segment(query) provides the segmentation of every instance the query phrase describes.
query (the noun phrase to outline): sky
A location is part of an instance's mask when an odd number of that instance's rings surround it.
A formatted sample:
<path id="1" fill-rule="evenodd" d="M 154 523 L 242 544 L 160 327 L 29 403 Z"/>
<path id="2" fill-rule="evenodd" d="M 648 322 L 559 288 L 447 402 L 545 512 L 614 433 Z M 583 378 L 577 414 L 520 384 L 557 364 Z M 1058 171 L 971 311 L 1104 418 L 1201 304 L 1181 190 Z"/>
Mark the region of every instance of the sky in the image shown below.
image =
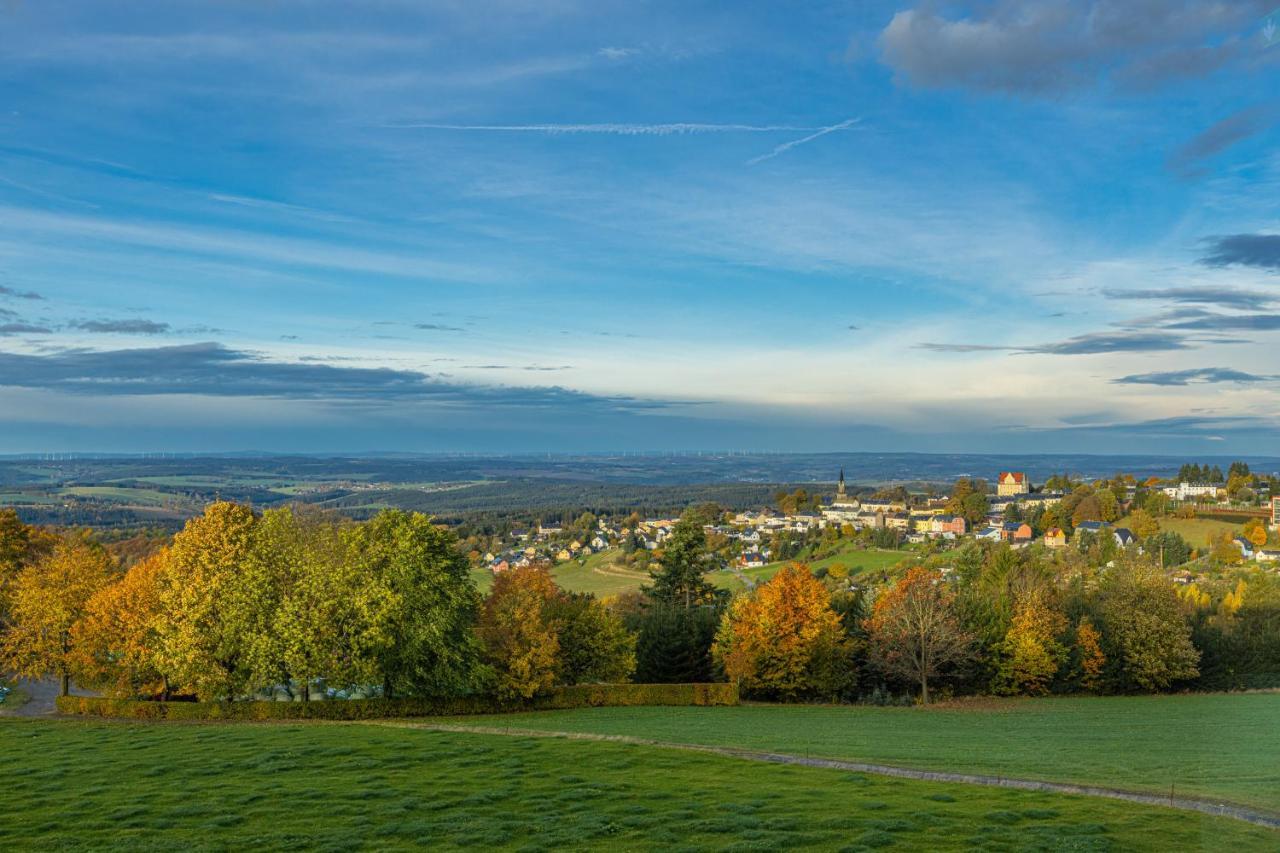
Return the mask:
<path id="1" fill-rule="evenodd" d="M 1280 446 L 1280 17 L 1271 0 L 1024 0 L 1020 2 L 645 2 L 641 0 L 450 0 L 131 2 L 0 0 L 0 454 L 67 451 L 477 451 L 748 450 L 1274 454 Z"/>

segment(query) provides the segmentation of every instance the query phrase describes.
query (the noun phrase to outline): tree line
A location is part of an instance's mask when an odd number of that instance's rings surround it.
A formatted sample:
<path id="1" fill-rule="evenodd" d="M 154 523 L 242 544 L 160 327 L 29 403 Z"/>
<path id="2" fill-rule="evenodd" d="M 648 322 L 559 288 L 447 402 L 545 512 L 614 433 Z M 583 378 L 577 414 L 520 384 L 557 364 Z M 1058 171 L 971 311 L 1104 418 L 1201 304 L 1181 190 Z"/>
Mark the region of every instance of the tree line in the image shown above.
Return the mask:
<path id="1" fill-rule="evenodd" d="M 1027 548 L 975 541 L 953 551 L 910 557 L 877 584 L 796 564 L 736 597 L 709 581 L 717 565 L 698 512 L 687 513 L 659 553 L 646 587 L 606 601 L 560 589 L 545 568 L 529 567 L 499 574 L 487 596 L 479 593 L 456 535 L 422 515 L 389 509 L 362 523 L 304 508 L 253 509 L 221 501 L 211 505 L 164 546 L 126 566 L 86 531 L 55 532 L 22 524 L 11 511 L 0 512 L 0 668 L 34 677 L 53 675 L 121 697 L 202 699 L 307 698 L 321 688 L 348 696 L 450 696 L 484 694 L 519 701 L 563 684 L 734 680 L 749 697 L 789 701 L 876 701 L 915 694 L 924 703 L 937 694 L 1129 693 L 1178 689 L 1280 686 L 1280 579 L 1253 571 L 1216 586 L 1175 585 L 1149 552 Z"/>

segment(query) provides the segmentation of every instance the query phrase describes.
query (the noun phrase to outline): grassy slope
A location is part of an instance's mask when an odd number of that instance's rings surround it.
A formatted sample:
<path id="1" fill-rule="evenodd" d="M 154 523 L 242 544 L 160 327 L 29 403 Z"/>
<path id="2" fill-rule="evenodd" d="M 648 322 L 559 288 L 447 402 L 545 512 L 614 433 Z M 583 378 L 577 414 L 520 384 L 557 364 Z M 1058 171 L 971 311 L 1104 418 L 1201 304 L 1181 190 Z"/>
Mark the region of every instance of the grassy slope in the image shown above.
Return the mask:
<path id="1" fill-rule="evenodd" d="M 1101 800 L 870 777 L 831 770 L 748 764 L 730 759 L 623 745 L 442 733 L 366 726 L 156 725 L 16 721 L 0 724 L 0 762 L 9 771 L 0 823 L 0 845 L 8 849 L 439 849 L 705 849 L 749 846 L 754 849 L 868 849 L 893 845 L 932 850 L 1274 849 L 1276 833 L 1228 820 Z"/>
<path id="2" fill-rule="evenodd" d="M 1210 536 L 1225 531 L 1235 535 L 1241 532 L 1243 524 L 1235 524 L 1218 520 L 1197 518 L 1193 519 L 1183 519 L 1168 517 L 1159 519 L 1160 529 L 1177 533 L 1184 538 L 1191 547 L 1203 550 L 1206 546 Z M 1126 517 L 1116 522 L 1117 526 L 1129 526 L 1130 519 Z"/>
<path id="3" fill-rule="evenodd" d="M 626 734 L 666 741 L 736 746 L 932 769 L 961 771 L 1090 784 L 1166 793 L 1172 783 L 1180 794 L 1221 798 L 1280 812 L 1280 694 L 1257 694 L 995 700 L 932 709 L 753 705 L 731 708 L 621 708 L 509 715 L 484 722 L 538 729 Z"/>

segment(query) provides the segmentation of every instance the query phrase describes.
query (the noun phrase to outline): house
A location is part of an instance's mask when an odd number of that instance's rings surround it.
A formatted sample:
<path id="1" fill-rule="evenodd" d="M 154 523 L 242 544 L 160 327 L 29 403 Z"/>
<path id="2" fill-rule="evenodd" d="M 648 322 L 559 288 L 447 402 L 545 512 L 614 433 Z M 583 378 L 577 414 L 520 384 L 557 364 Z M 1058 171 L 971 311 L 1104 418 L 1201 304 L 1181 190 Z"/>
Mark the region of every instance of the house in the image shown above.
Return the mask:
<path id="1" fill-rule="evenodd" d="M 1254 559 L 1259 563 L 1266 562 L 1280 562 L 1280 550 L 1261 549 L 1256 551 Z"/>
<path id="2" fill-rule="evenodd" d="M 1136 536 L 1127 528 L 1120 527 L 1113 530 L 1113 536 L 1117 544 L 1121 547 L 1127 547 L 1137 542 Z"/>
<path id="3" fill-rule="evenodd" d="M 590 546 L 597 552 L 607 549 L 609 546 L 609 542 L 602 535 L 597 535 L 590 541 Z"/>
<path id="4" fill-rule="evenodd" d="M 574 555 L 567 549 L 562 549 L 556 553 L 556 560 L 559 562 L 566 562 L 572 560 Z"/>
<path id="5" fill-rule="evenodd" d="M 1271 499 L 1271 526 L 1274 528 L 1280 529 L 1280 495 Z"/>
<path id="6" fill-rule="evenodd" d="M 745 552 L 740 558 L 740 562 L 743 567 L 750 568 L 762 567 L 765 563 L 764 557 L 759 552 Z"/>
<path id="7" fill-rule="evenodd" d="M 1067 546 L 1067 538 L 1065 532 L 1060 528 L 1055 527 L 1049 529 L 1044 536 L 1044 543 L 1047 548 L 1061 548 Z"/>
<path id="8" fill-rule="evenodd" d="M 1024 495 L 1030 493 L 1030 485 L 1025 473 L 1021 472 L 1000 472 L 997 481 L 997 496 L 1006 496 Z"/>
<path id="9" fill-rule="evenodd" d="M 1076 535 L 1083 533 L 1098 534 L 1111 526 L 1106 522 L 1098 521 L 1083 521 L 1076 526 Z"/>
<path id="10" fill-rule="evenodd" d="M 560 523 L 554 522 L 546 524 L 539 523 L 539 534 L 545 537 L 550 536 L 557 535 L 562 532 L 562 527 Z"/>
<path id="11" fill-rule="evenodd" d="M 1007 541 L 1018 543 L 1022 543 L 1029 542 L 1035 534 L 1029 524 L 1016 522 L 1004 522 L 1000 528 L 1000 539 Z"/>
<path id="12" fill-rule="evenodd" d="M 995 527 L 986 527 L 975 534 L 976 539 L 998 541 L 1002 539 L 1002 532 L 1001 528 Z"/>
<path id="13" fill-rule="evenodd" d="M 513 528 L 511 532 L 511 536 L 518 541 L 526 541 L 532 534 L 530 530 L 525 528 Z"/>
<path id="14" fill-rule="evenodd" d="M 1254 547 L 1252 542 L 1244 536 L 1237 536 L 1231 541 L 1240 549 L 1243 559 L 1253 559 L 1254 553 Z"/>
<path id="15" fill-rule="evenodd" d="M 507 560 L 503 559 L 502 560 L 498 560 L 490 564 L 490 569 L 493 574 L 499 574 L 510 570 L 511 566 Z"/>
<path id="16" fill-rule="evenodd" d="M 888 528 L 905 531 L 910 527 L 910 515 L 902 511 L 889 513 L 883 516 L 883 525 Z"/>
<path id="17" fill-rule="evenodd" d="M 937 535 L 951 538 L 965 535 L 967 528 L 966 520 L 962 516 L 948 515 L 940 515 L 933 518 L 931 524 L 931 532 Z"/>

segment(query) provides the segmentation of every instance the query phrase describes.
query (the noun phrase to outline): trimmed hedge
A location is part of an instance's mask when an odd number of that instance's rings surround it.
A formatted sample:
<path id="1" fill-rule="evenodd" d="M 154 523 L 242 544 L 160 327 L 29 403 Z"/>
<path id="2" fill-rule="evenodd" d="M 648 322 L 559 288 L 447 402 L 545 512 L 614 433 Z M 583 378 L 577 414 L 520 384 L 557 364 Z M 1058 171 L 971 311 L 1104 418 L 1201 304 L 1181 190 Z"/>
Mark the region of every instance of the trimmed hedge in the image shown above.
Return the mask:
<path id="1" fill-rule="evenodd" d="M 64 714 L 92 717 L 152 720 L 187 720 L 191 721 L 232 720 L 256 721 L 317 719 L 328 720 L 356 720 L 427 716 L 454 716 L 541 710 L 556 710 L 588 707 L 661 705 L 680 706 L 736 705 L 740 702 L 736 684 L 712 683 L 708 684 L 642 684 L 580 685 L 560 688 L 526 702 L 504 702 L 491 697 L 480 696 L 438 699 L 424 698 L 314 701 L 304 702 L 245 701 L 235 702 L 167 702 L 74 696 L 60 697 L 56 700 L 58 710 Z"/>

